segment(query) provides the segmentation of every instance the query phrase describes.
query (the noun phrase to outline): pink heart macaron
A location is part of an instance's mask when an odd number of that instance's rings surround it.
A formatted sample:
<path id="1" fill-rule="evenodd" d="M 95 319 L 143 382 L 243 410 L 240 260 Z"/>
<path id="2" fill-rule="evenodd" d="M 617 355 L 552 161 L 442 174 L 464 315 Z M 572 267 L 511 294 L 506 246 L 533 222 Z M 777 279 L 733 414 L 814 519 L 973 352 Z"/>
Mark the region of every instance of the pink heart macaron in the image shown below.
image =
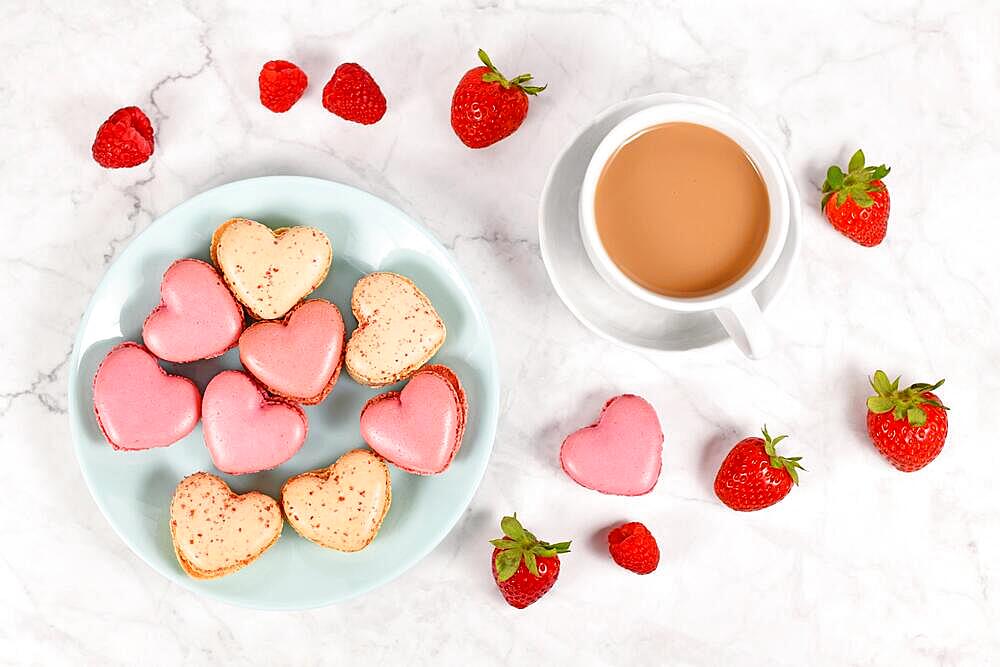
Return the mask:
<path id="1" fill-rule="evenodd" d="M 107 441 L 117 450 L 139 450 L 168 446 L 188 435 L 199 421 L 201 395 L 194 383 L 186 378 L 169 374 L 161 368 L 156 358 L 140 344 L 127 342 L 114 347 L 105 357 L 98 369 L 93 382 L 93 403 L 98 424 Z"/>
<path id="2" fill-rule="evenodd" d="M 449 368 L 441 365 L 431 365 L 425 367 L 413 376 L 401 391 L 386 392 L 370 399 L 361 411 L 360 426 L 362 437 L 375 452 L 405 471 L 417 474 L 428 475 L 440 473 L 448 467 L 461 446 L 468 411 L 465 393 L 457 377 Z"/>
<path id="3" fill-rule="evenodd" d="M 273 394 L 305 404 L 316 404 L 324 399 L 338 379 L 342 363 L 345 335 L 344 319 L 335 305 L 325 300 L 313 299 L 299 304 L 281 321 L 264 321 L 253 324 L 243 332 L 239 340 L 240 359 L 246 369 Z"/>
<path id="4" fill-rule="evenodd" d="M 142 336 L 146 347 L 159 358 L 172 362 L 183 363 L 219 356 L 236 345 L 244 326 L 243 309 L 232 295 L 219 274 L 211 265 L 196 259 L 180 259 L 171 264 L 164 274 L 160 286 L 161 301 L 144 321 Z"/>
<path id="5" fill-rule="evenodd" d="M 661 469 L 663 434 L 656 412 L 650 404 L 639 396 L 624 394 L 608 400 L 595 424 L 583 428 L 569 435 L 561 445 L 560 462 L 563 469 L 577 484 L 608 494 L 631 496 L 647 494 L 656 485 Z"/>
<path id="6" fill-rule="evenodd" d="M 230 474 L 246 474 L 272 469 L 290 459 L 301 447 L 306 437 L 308 425 L 306 415 L 297 405 L 282 399 L 269 396 L 250 376 L 240 371 L 228 370 L 220 373 L 211 380 L 205 390 L 202 405 L 203 430 L 205 442 L 216 468 Z"/>

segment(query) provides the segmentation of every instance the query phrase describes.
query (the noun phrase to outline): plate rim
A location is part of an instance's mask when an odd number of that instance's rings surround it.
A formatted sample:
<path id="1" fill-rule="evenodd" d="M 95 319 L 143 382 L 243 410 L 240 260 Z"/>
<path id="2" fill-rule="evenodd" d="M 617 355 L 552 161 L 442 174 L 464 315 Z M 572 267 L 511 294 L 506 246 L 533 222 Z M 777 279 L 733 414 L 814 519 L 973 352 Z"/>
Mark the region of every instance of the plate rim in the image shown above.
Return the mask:
<path id="1" fill-rule="evenodd" d="M 543 232 L 548 208 L 547 202 L 557 169 L 567 154 L 586 132 L 612 114 L 631 105 L 646 102 L 670 103 L 683 102 L 702 104 L 720 109 L 728 113 L 733 113 L 728 107 L 708 98 L 669 92 L 657 92 L 620 101 L 603 108 L 588 122 L 577 130 L 560 150 L 549 169 L 539 197 L 537 230 L 541 257 L 550 283 L 562 303 L 578 322 L 602 339 L 627 349 L 648 354 L 675 355 L 714 348 L 729 342 L 728 335 L 706 344 L 682 348 L 668 349 L 643 345 L 616 337 L 598 327 L 565 297 L 563 288 L 553 275 L 552 262 Z M 783 278 L 779 278 L 770 301 L 761 308 L 766 311 L 785 291 L 800 254 L 801 244 L 801 197 L 785 156 L 778 151 L 772 150 L 788 183 L 793 204 L 790 224 L 797 227 L 794 237 L 785 246 L 792 245 L 788 261 L 788 267 Z"/>
<path id="2" fill-rule="evenodd" d="M 500 387 L 499 368 L 492 329 L 478 296 L 453 254 L 424 225 L 396 205 L 361 188 L 335 180 L 290 174 L 275 174 L 228 181 L 197 193 L 178 203 L 159 215 L 129 241 L 106 268 L 91 292 L 87 305 L 76 326 L 67 382 L 67 418 L 70 423 L 70 437 L 77 466 L 89 494 L 105 521 L 135 557 L 169 581 L 194 594 L 237 607 L 269 611 L 295 611 L 322 608 L 357 598 L 393 581 L 417 565 L 441 544 L 465 513 L 478 491 L 492 458 L 499 421 Z M 231 597 L 198 586 L 199 582 L 166 569 L 146 558 L 129 536 L 116 522 L 95 490 L 95 484 L 82 457 L 82 423 L 85 418 L 75 409 L 80 399 L 78 390 L 83 331 L 92 314 L 95 302 L 94 297 L 104 286 L 112 269 L 139 239 L 164 218 L 182 209 L 197 205 L 197 201 L 221 190 L 263 181 L 285 181 L 306 182 L 315 186 L 345 188 L 360 196 L 374 199 L 395 210 L 412 225 L 414 229 L 445 255 L 452 264 L 461 285 L 470 297 L 475 317 L 483 327 L 487 352 L 489 381 L 485 384 L 492 397 L 477 420 L 484 420 L 484 436 L 488 441 L 488 450 L 479 469 L 474 472 L 474 478 L 457 510 L 425 544 L 421 549 L 410 551 L 411 557 L 402 564 L 365 583 L 350 594 L 308 604 L 259 604 Z"/>

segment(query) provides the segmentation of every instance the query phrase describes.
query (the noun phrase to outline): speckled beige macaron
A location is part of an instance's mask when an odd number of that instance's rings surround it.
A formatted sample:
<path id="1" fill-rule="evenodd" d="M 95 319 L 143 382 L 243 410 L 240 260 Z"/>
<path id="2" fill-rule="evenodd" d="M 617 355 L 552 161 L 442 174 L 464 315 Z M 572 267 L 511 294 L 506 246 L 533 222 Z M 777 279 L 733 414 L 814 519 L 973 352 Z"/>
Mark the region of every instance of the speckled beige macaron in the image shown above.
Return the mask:
<path id="1" fill-rule="evenodd" d="M 385 386 L 410 377 L 434 355 L 446 340 L 446 326 L 426 295 L 409 279 L 398 274 L 387 272 L 376 272 L 360 278 L 353 290 L 351 308 L 359 324 L 347 343 L 345 355 L 345 367 L 352 378 L 359 383 L 376 388 Z"/>
<path id="2" fill-rule="evenodd" d="M 306 472 L 286 480 L 281 492 L 282 509 L 290 525 L 303 537 L 323 547 L 344 552 L 356 552 L 368 546 L 375 538 L 391 503 L 391 482 L 388 467 L 378 455 L 366 449 L 348 451 L 329 467 Z"/>
<path id="3" fill-rule="evenodd" d="M 323 282 L 332 262 L 332 247 L 326 235 L 318 229 L 303 226 L 287 227 L 273 230 L 258 222 L 243 218 L 233 218 L 220 225 L 213 234 L 211 249 L 211 260 L 220 270 L 228 287 L 254 318 L 265 320 L 281 318 Z"/>
<path id="4" fill-rule="evenodd" d="M 183 479 L 176 488 L 170 507 L 170 530 L 176 556 L 181 567 L 191 577 L 197 579 L 213 579 L 233 573 L 251 563 L 271 547 L 279 538 L 283 524 L 280 509 L 275 500 L 259 492 L 252 492 L 241 495 L 234 493 L 222 479 L 205 472 L 197 472 Z"/>

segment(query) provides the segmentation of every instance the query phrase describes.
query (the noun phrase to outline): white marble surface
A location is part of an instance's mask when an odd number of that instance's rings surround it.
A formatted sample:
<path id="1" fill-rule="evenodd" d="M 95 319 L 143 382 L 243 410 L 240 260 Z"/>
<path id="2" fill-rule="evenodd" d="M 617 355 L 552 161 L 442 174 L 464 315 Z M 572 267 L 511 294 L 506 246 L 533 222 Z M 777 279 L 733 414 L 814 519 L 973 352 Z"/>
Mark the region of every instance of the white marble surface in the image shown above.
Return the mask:
<path id="1" fill-rule="evenodd" d="M 301 3 L 186 4 L 6 1 L 0 9 L 0 206 L 5 242 L 0 249 L 0 295 L 8 322 L 0 341 L 0 485 L 6 518 L 0 531 L 0 662 L 89 664 L 184 663 L 513 664 L 790 664 L 979 665 L 1000 659 L 1000 510 L 995 488 L 1000 405 L 996 189 L 1000 144 L 1000 10 L 994 2 L 593 2 Z M 458 527 L 422 565 L 375 593 L 338 607 L 284 614 L 237 609 L 199 598 L 162 579 L 125 548 L 91 501 L 72 455 L 66 413 L 67 361 L 76 324 L 107 265 L 153 218 L 195 193 L 236 178 L 279 173 L 321 176 L 369 189 L 423 221 L 454 253 L 480 294 L 496 333 L 503 376 L 503 405 L 495 454 L 479 493 Z M 801 262 L 789 289 L 769 313 L 780 340 L 775 355 L 750 363 L 731 348 L 654 358 L 603 343 L 573 319 L 549 286 L 537 246 L 536 207 L 548 166 L 571 135 L 599 110 L 621 99 L 656 91 L 674 91 L 716 98 L 752 120 L 786 153 L 805 198 L 814 200 L 824 167 L 862 144 L 872 158 L 892 164 L 890 238 L 874 250 L 841 239 L 810 206 L 805 216 Z M 593 417 L 605 397 L 624 390 L 643 394 L 659 409 L 667 435 L 663 476 L 654 493 L 636 500 L 604 497 L 571 484 L 557 467 L 560 438 Z M 949 442 L 938 461 L 913 476 L 897 472 L 880 459 L 863 434 L 865 374 L 882 365 L 911 379 L 949 378 L 941 394 L 952 407 Z M 486 151 L 469 151 L 450 132 L 447 111 L 452 88 L 481 45 L 509 72 L 529 69 L 551 88 L 533 102 L 529 119 L 514 137 Z M 809 470 L 787 501 L 747 517 L 729 511 L 715 501 L 710 482 L 726 445 L 765 423 L 787 433 Z M 502 604 L 487 569 L 497 516 L 514 509 L 541 535 L 576 540 L 554 592 L 521 613 Z M 89 159 L 96 126 L 114 109 L 135 102 L 150 114 L 157 132 L 156 156 L 135 170 L 105 171 Z M 335 64 L 357 59 L 373 71 L 389 98 L 389 114 L 373 129 L 347 125 L 322 110 L 319 91 Z M 660 538 L 664 558 L 657 574 L 640 579 L 608 564 L 599 529 L 624 518 L 644 520 Z M 287 56 L 305 67 L 314 84 L 290 114 L 272 115 L 256 103 L 256 73 L 263 60 Z"/>

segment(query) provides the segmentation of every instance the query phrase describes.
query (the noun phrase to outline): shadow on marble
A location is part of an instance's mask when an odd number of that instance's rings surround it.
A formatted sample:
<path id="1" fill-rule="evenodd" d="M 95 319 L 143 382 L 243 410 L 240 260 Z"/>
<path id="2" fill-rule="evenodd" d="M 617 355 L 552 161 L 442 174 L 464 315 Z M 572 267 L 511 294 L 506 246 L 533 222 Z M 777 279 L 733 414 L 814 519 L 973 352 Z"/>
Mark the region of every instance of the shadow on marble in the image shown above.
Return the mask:
<path id="1" fill-rule="evenodd" d="M 714 499 L 714 481 L 720 466 L 729 450 L 744 436 L 740 436 L 737 427 L 731 424 L 724 424 L 715 430 L 715 434 L 702 445 L 698 468 L 698 478 L 708 497 Z"/>
<path id="2" fill-rule="evenodd" d="M 585 544 L 587 549 L 599 555 L 603 556 L 608 553 L 608 536 L 611 530 L 625 523 L 630 519 L 622 519 L 609 523 L 590 534 L 586 540 Z"/>
<path id="3" fill-rule="evenodd" d="M 535 463 L 563 475 L 559 457 L 560 448 L 566 437 L 580 429 L 596 423 L 607 400 L 617 395 L 612 389 L 591 389 L 582 395 L 562 417 L 554 419 L 542 427 L 536 439 L 541 445 L 530 450 Z"/>

